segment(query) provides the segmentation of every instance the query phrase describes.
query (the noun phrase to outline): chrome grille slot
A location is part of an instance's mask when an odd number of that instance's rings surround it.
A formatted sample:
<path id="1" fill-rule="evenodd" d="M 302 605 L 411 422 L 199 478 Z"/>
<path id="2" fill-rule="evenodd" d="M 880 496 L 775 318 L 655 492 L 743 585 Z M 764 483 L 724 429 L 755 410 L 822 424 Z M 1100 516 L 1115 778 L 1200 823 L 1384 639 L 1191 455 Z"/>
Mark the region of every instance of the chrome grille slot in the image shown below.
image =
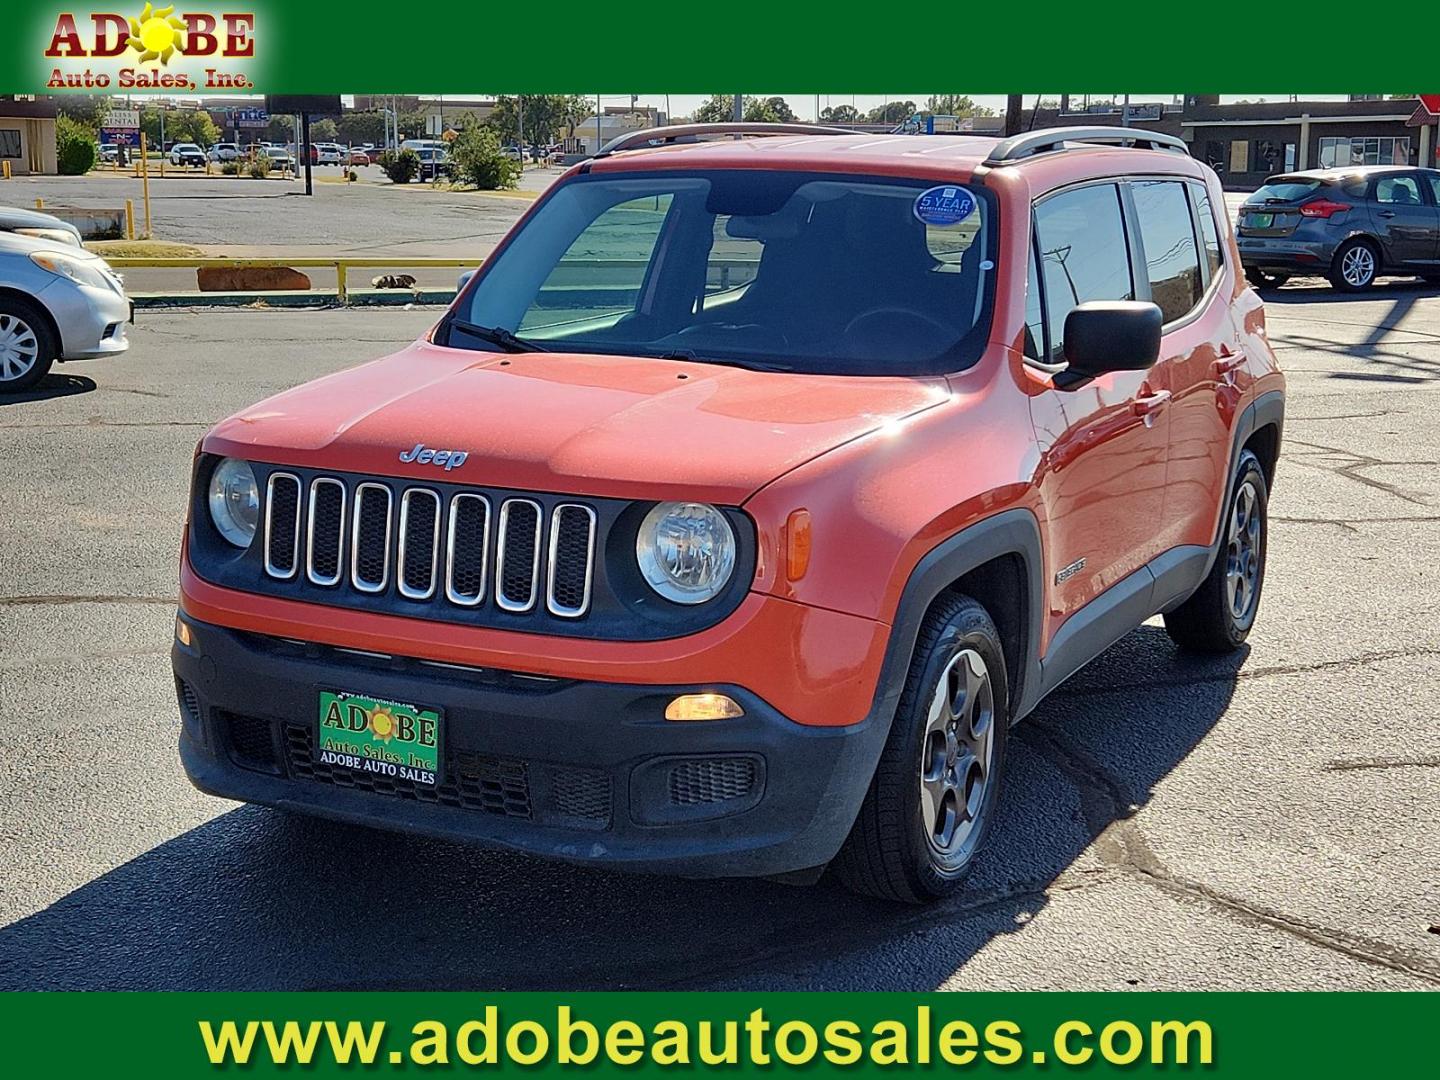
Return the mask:
<path id="1" fill-rule="evenodd" d="M 516 615 L 560 632 L 579 633 L 582 618 L 613 618 L 605 576 L 595 570 L 614 514 L 604 505 L 553 494 L 504 493 L 438 481 L 432 484 L 387 477 L 329 473 L 280 466 L 261 478 L 263 543 L 254 545 L 250 572 L 263 574 L 264 592 L 283 597 L 291 592 L 315 602 L 484 626 L 522 627 Z"/>
<path id="2" fill-rule="evenodd" d="M 571 618 L 582 616 L 589 606 L 591 596 L 596 515 L 589 506 L 567 503 L 556 506 L 552 514 L 547 563 L 546 597 L 548 610 L 554 615 Z"/>
<path id="3" fill-rule="evenodd" d="M 388 585 L 390 568 L 392 496 L 389 488 L 379 483 L 363 482 L 355 488 L 354 515 L 351 531 L 351 583 L 357 590 L 368 593 L 382 592 Z"/>
<path id="4" fill-rule="evenodd" d="M 499 515 L 497 552 L 496 601 L 499 607 L 510 612 L 526 612 L 535 606 L 539 589 L 540 540 L 542 515 L 540 504 L 528 499 L 508 499 L 502 504 Z"/>
<path id="5" fill-rule="evenodd" d="M 484 599 L 489 555 L 489 532 L 490 502 L 481 495 L 462 493 L 453 496 L 450 506 L 446 548 L 446 596 L 453 603 L 464 606 L 475 606 Z"/>
<path id="6" fill-rule="evenodd" d="M 338 584 L 342 576 L 342 556 L 345 528 L 346 488 L 342 482 L 334 478 L 320 477 L 311 482 L 307 523 L 307 577 L 315 584 L 327 586 Z"/>
<path id="7" fill-rule="evenodd" d="M 410 488 L 403 494 L 401 501 L 397 578 L 399 591 L 406 598 L 420 600 L 429 599 L 436 591 L 441 499 L 435 491 L 422 488 Z"/>
<path id="8" fill-rule="evenodd" d="M 295 475 L 276 471 L 270 475 L 267 484 L 265 530 L 265 570 L 272 578 L 286 579 L 293 577 L 298 569 L 301 482 Z"/>

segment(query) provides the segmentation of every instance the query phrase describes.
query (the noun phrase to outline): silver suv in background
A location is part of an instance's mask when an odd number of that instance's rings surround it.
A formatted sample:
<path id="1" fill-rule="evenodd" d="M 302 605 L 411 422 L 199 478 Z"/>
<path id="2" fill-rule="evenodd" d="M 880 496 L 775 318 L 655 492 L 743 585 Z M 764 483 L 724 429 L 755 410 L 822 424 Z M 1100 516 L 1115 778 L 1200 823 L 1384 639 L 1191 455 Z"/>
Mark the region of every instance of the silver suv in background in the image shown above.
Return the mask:
<path id="1" fill-rule="evenodd" d="M 1278 287 L 1292 275 L 1325 275 L 1338 290 L 1358 291 L 1369 288 L 1380 275 L 1418 275 L 1430 281 L 1440 281 L 1440 170 L 1399 166 L 1374 166 L 1294 172 L 1272 177 L 1241 205 L 1236 239 L 1247 276 L 1257 287 Z"/>

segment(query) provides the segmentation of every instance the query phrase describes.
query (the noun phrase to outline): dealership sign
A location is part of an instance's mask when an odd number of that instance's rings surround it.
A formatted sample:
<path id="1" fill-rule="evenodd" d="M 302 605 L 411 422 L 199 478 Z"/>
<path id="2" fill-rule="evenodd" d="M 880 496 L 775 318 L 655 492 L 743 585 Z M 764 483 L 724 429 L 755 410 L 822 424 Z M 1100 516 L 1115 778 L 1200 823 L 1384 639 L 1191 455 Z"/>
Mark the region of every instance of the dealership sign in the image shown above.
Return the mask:
<path id="1" fill-rule="evenodd" d="M 262 36 L 255 11 L 189 11 L 147 2 L 128 12 L 59 12 L 48 26 L 42 46 L 46 90 L 108 92 L 117 90 L 206 91 L 250 91 L 255 85 L 257 46 Z"/>

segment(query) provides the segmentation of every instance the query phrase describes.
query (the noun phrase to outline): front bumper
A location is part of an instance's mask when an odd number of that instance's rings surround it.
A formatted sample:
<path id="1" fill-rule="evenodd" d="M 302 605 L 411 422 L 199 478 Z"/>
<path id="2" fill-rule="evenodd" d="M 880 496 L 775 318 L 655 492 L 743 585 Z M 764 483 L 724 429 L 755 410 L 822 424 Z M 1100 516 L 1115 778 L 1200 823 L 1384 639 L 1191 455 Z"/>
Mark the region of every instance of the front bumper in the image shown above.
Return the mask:
<path id="1" fill-rule="evenodd" d="M 131 305 L 124 295 L 113 290 L 57 280 L 39 293 L 38 298 L 49 310 L 60 332 L 62 348 L 60 359 L 64 361 L 94 359 L 125 353 L 129 346 L 127 324 L 131 317 Z"/>
<path id="2" fill-rule="evenodd" d="M 186 617 L 193 644 L 175 643 L 172 654 L 182 719 L 179 754 L 193 783 L 208 793 L 340 820 L 485 844 L 563 860 L 698 877 L 775 875 L 821 866 L 835 855 L 853 823 L 885 738 L 887 726 L 871 718 L 850 726 L 825 728 L 795 724 L 743 687 L 630 685 L 548 678 L 347 651 L 222 628 Z M 321 689 L 347 691 L 441 709 L 445 760 L 438 788 L 365 781 L 315 765 L 310 752 Z M 741 703 L 746 715 L 735 720 L 677 723 L 663 720 L 664 707 L 676 694 L 700 689 L 724 691 Z"/>

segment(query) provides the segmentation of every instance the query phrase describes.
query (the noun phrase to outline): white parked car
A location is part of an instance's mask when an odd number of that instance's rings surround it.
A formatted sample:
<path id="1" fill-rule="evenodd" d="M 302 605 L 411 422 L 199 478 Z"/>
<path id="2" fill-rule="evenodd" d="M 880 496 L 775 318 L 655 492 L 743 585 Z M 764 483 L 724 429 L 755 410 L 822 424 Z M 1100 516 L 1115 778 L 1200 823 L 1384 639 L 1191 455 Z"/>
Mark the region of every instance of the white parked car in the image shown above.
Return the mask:
<path id="1" fill-rule="evenodd" d="M 171 164 L 177 166 L 184 165 L 203 166 L 206 162 L 206 153 L 195 143 L 178 143 L 171 147 L 169 155 Z"/>
<path id="2" fill-rule="evenodd" d="M 216 163 L 238 160 L 241 154 L 238 144 L 232 143 L 216 143 L 210 149 L 207 156 L 209 161 Z"/>
<path id="3" fill-rule="evenodd" d="M 133 313 L 119 278 L 104 260 L 88 251 L 47 238 L 0 232 L 0 394 L 25 390 L 39 382 L 57 361 L 95 359 L 122 353 L 129 347 L 125 328 Z"/>

